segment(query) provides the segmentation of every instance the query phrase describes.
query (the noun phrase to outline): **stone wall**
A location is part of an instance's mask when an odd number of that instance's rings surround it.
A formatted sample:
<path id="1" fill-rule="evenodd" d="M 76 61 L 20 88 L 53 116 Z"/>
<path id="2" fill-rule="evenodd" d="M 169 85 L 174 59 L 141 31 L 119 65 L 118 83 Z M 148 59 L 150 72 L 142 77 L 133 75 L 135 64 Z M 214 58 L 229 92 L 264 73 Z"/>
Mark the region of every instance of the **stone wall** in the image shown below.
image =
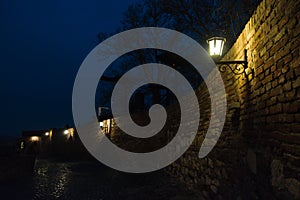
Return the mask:
<path id="1" fill-rule="evenodd" d="M 260 176 L 264 181 L 269 181 L 276 193 L 289 193 L 296 198 L 300 198 L 300 121 L 299 117 L 300 111 L 300 58 L 299 54 L 300 36 L 300 2 L 296 0 L 264 0 L 257 9 L 236 42 L 227 54 L 224 59 L 236 59 L 240 57 L 244 48 L 248 49 L 249 69 L 246 76 L 238 79 L 236 86 L 226 88 L 229 94 L 234 92 L 239 94 L 239 98 L 241 113 L 240 119 L 241 123 L 241 133 L 248 149 L 248 163 L 254 167 L 257 176 Z"/>
<path id="2" fill-rule="evenodd" d="M 264 0 L 258 7 L 240 35 L 236 42 L 222 60 L 242 60 L 244 49 L 248 50 L 248 68 L 245 73 L 240 76 L 234 76 L 229 71 L 223 74 L 223 79 L 226 86 L 228 105 L 228 111 L 225 126 L 218 144 L 208 157 L 202 160 L 197 159 L 197 148 L 192 148 L 181 158 L 167 169 L 183 181 L 190 184 L 193 189 L 199 186 L 207 198 L 217 197 L 226 199 L 245 195 L 244 197 L 269 199 L 270 198 L 300 198 L 300 59 L 299 53 L 300 39 L 300 2 L 296 0 Z M 201 124 L 198 137 L 200 141 L 207 124 Z M 204 96 L 205 90 L 200 89 L 197 96 Z"/>
<path id="3" fill-rule="evenodd" d="M 222 74 L 226 89 L 228 106 L 225 125 L 221 137 L 212 152 L 204 159 L 198 159 L 198 152 L 208 127 L 210 114 L 209 95 L 206 87 L 203 83 L 196 91 L 200 105 L 201 116 L 199 130 L 193 144 L 185 154 L 173 164 L 165 168 L 166 171 L 188 185 L 191 189 L 198 190 L 207 199 L 300 199 L 300 193 L 300 57 L 299 53 L 300 39 L 300 2 L 296 0 L 263 0 L 258 7 L 233 46 L 224 57 L 223 60 L 236 60 L 243 59 L 244 48 L 248 50 L 248 68 L 245 73 L 239 76 L 234 75 L 229 71 Z M 117 127 L 113 126 L 111 137 L 114 142 L 123 148 L 130 147 L 137 152 L 147 151 L 159 148 L 161 144 L 165 144 L 172 138 L 177 129 L 171 124 L 178 124 L 179 107 L 168 108 L 171 122 L 152 142 L 157 145 L 145 149 L 145 143 L 150 145 L 151 141 L 139 140 L 132 141 L 123 134 Z M 132 148 L 140 144 L 141 149 Z M 164 141 L 158 145 L 157 140 Z M 164 140 L 164 135 L 169 136 Z"/>

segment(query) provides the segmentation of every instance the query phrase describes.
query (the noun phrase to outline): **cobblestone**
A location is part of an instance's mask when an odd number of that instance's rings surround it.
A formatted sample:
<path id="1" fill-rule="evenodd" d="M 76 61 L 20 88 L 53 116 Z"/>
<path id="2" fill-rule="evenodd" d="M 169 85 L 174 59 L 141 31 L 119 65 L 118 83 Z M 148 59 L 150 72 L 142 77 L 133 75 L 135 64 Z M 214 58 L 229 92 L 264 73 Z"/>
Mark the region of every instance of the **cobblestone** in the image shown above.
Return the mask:
<path id="1" fill-rule="evenodd" d="M 187 199 L 202 199 L 199 195 L 187 189 L 181 184 L 175 181 L 175 179 L 169 176 L 162 171 L 143 174 L 132 174 L 120 172 L 94 162 L 61 162 L 45 160 L 38 160 L 36 164 L 36 168 L 32 177 L 25 177 L 6 183 L 0 183 L 0 187 L 1 199 L 73 199 L 78 199 L 82 200 L 87 199 L 104 199 L 114 200 L 123 199 L 121 200 L 141 199 L 145 200 L 149 199 L 153 200 L 158 199 L 164 200 L 170 199 L 174 200 Z"/>

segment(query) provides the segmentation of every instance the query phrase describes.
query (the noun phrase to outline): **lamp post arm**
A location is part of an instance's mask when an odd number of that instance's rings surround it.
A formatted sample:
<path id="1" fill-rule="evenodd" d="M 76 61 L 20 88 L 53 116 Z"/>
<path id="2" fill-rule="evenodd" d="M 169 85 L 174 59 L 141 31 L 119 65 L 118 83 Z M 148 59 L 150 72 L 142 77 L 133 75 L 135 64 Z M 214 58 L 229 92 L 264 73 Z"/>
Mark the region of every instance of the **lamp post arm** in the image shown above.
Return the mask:
<path id="1" fill-rule="evenodd" d="M 227 72 L 225 71 L 229 68 L 234 74 L 239 75 L 243 73 L 248 67 L 247 55 L 247 51 L 245 48 L 244 53 L 244 60 L 230 61 L 222 61 L 216 62 L 216 65 L 218 65 L 219 71 L 222 72 Z"/>

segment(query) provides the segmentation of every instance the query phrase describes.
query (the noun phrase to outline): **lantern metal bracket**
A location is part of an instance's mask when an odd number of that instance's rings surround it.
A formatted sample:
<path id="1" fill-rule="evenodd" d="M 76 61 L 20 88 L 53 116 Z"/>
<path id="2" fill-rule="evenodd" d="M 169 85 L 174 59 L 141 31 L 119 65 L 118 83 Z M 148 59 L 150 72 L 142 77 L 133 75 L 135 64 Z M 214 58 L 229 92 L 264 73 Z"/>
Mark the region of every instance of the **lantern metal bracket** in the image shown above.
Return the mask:
<path id="1" fill-rule="evenodd" d="M 231 71 L 231 72 L 235 74 L 236 75 L 240 75 L 245 72 L 245 71 L 248 67 L 247 55 L 247 51 L 245 48 L 244 53 L 244 60 L 232 61 L 221 61 L 215 62 L 218 67 L 219 71 L 223 73 L 227 71 L 228 67 Z"/>

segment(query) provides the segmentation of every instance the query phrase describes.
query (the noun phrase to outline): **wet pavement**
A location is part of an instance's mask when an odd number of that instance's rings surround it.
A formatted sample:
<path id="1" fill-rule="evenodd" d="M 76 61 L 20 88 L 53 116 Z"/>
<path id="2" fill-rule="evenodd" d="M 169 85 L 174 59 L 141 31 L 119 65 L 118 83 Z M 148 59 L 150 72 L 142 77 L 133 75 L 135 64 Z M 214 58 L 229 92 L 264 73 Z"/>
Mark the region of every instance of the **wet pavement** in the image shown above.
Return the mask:
<path id="1" fill-rule="evenodd" d="M 65 162 L 45 160 L 37 160 L 34 175 L 27 177 L 23 177 L 16 180 L 12 180 L 5 183 L 0 184 L 1 199 L 78 199 L 82 200 L 87 199 L 108 199 L 116 200 L 120 199 L 124 200 L 137 199 L 141 199 L 145 200 L 150 199 L 169 199 L 173 200 L 190 199 L 201 199 L 198 195 L 193 192 L 187 190 L 185 186 L 166 174 L 162 170 L 155 172 L 140 174 L 132 174 L 120 172 L 107 167 L 97 162 Z"/>

